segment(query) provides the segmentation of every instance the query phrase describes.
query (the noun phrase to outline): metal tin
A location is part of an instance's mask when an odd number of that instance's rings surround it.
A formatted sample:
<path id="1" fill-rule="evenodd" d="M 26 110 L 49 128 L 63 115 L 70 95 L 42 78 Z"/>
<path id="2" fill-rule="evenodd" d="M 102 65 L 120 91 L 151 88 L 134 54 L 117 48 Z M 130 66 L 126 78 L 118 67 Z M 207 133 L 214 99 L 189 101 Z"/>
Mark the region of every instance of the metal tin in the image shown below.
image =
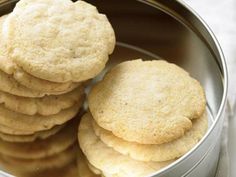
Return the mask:
<path id="1" fill-rule="evenodd" d="M 187 70 L 190 74 L 201 82 L 206 92 L 208 107 L 208 111 L 211 116 L 209 130 L 202 140 L 189 152 L 169 166 L 152 175 L 158 177 L 178 177 L 182 176 L 193 177 L 209 177 L 214 176 L 218 160 L 220 148 L 220 137 L 224 119 L 224 112 L 227 96 L 228 79 L 226 66 L 224 57 L 217 41 L 210 29 L 202 19 L 189 7 L 183 1 L 163 0 L 128 0 L 124 1 L 114 0 L 89 0 L 87 1 L 97 6 L 99 10 L 107 15 L 115 30 L 117 38 L 117 46 L 115 52 L 111 57 L 107 69 L 113 65 L 125 60 L 140 58 L 147 59 L 158 59 L 163 58 L 180 66 Z M 0 4 L 1 14 L 5 14 L 11 11 L 16 1 L 14 0 L 9 0 Z"/>

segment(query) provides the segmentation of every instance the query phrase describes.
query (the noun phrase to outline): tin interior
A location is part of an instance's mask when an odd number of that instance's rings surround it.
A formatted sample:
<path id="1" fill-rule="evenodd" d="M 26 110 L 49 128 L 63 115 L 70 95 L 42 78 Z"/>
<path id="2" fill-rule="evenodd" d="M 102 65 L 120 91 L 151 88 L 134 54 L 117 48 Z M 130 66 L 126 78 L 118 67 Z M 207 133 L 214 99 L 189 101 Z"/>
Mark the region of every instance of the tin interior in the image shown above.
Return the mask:
<path id="1" fill-rule="evenodd" d="M 202 26 L 198 26 L 197 22 L 192 18 L 192 14 L 184 8 L 181 10 L 179 3 L 167 0 L 163 1 L 142 1 L 128 0 L 124 1 L 112 0 L 89 0 L 87 1 L 97 6 L 100 12 L 105 13 L 108 17 L 114 28 L 116 34 L 117 42 L 116 48 L 110 59 L 106 69 L 96 80 L 101 79 L 104 73 L 111 67 L 123 61 L 140 58 L 147 60 L 154 59 L 164 59 L 170 62 L 172 62 L 182 67 L 186 70 L 203 85 L 206 94 L 208 111 L 211 119 L 209 120 L 210 124 L 209 128 L 211 128 L 218 114 L 224 98 L 225 87 L 224 84 L 224 63 L 221 62 L 221 57 L 210 35 Z M 0 13 L 4 14 L 10 11 L 15 4 L 8 0 L 8 5 L 2 6 Z"/>

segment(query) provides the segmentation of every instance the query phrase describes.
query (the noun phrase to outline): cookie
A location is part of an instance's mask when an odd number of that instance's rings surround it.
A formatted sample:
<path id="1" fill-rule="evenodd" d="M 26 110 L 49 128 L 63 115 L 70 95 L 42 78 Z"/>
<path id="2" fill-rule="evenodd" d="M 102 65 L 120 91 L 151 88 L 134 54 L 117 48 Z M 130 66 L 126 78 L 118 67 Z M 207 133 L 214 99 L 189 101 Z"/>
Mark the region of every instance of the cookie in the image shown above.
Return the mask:
<path id="1" fill-rule="evenodd" d="M 33 173 L 51 169 L 64 167 L 65 165 L 69 164 L 74 161 L 76 156 L 77 150 L 77 146 L 73 146 L 60 153 L 53 156 L 48 157 L 39 159 L 22 159 L 10 157 L 5 155 L 1 155 L 0 157 L 0 161 L 1 169 L 13 173 L 13 174 L 18 176 L 18 174 L 27 173 Z"/>
<path id="2" fill-rule="evenodd" d="M 9 126 L 1 125 L 0 123 L 0 132 L 5 134 L 16 135 L 21 135 L 19 136 L 26 135 L 31 135 L 35 133 L 35 131 L 28 131 L 20 130 L 13 128 L 7 127 Z M 44 132 L 42 131 L 37 131 L 40 132 Z M 46 131 L 48 130 L 43 130 Z"/>
<path id="3" fill-rule="evenodd" d="M 63 125 L 59 125 L 57 126 L 56 126 L 51 129 L 44 131 L 37 132 L 33 134 L 29 135 L 15 135 L 3 133 L 0 130 L 0 139 L 4 140 L 2 141 L 13 142 L 22 142 L 20 143 L 27 142 L 32 142 L 36 140 L 37 139 L 45 139 L 55 134 L 59 131 L 65 126 Z"/>
<path id="4" fill-rule="evenodd" d="M 88 96 L 88 100 L 89 108 L 93 117 L 100 127 L 110 131 L 116 136 L 122 138 L 127 141 L 136 142 L 142 144 L 160 144 L 172 141 L 184 135 L 184 133 L 192 127 L 192 119 L 200 117 L 205 112 L 206 103 L 204 91 L 199 82 L 189 76 L 189 74 L 179 67 L 173 64 L 160 60 L 147 61 L 137 60 L 124 62 L 118 65 L 105 75 L 104 79 L 94 86 Z"/>
<path id="5" fill-rule="evenodd" d="M 115 37 L 113 29 L 106 16 L 98 13 L 95 7 L 83 1 L 73 2 L 69 0 L 54 0 L 50 1 L 40 0 L 21 0 L 16 6 L 12 13 L 9 15 L 4 23 L 4 38 L 6 39 L 8 48 L 7 53 L 18 66 L 28 73 L 38 78 L 54 82 L 64 83 L 67 82 L 79 82 L 87 80 L 94 77 L 103 70 L 108 59 L 108 55 L 112 53 L 115 45 Z"/>
<path id="6" fill-rule="evenodd" d="M 115 136 L 110 132 L 98 126 L 94 120 L 93 123 L 93 127 L 96 135 L 108 146 L 113 148 L 117 151 L 124 155 L 128 155 L 132 158 L 136 160 L 147 161 L 165 161 L 172 160 L 178 158 L 186 153 L 196 145 L 206 132 L 208 127 L 207 115 L 203 114 L 201 118 L 193 120 L 193 127 L 188 131 L 181 137 L 171 142 L 158 145 L 150 145 L 140 144 L 132 142 L 129 142 Z"/>
<path id="7" fill-rule="evenodd" d="M 68 93 L 56 96 L 55 95 L 45 96 L 41 98 L 33 98 L 21 97 L 13 95 L 0 91 L 0 104 L 4 104 L 6 108 L 19 113 L 30 115 L 35 115 L 37 114 L 45 116 L 56 114 L 60 112 L 60 111 L 68 108 L 78 103 L 82 105 L 85 96 L 84 91 L 84 87 L 82 86 Z"/>
<path id="8" fill-rule="evenodd" d="M 52 115 L 48 116 L 35 115 L 31 116 L 14 112 L 7 109 L 2 105 L 0 105 L 0 124 L 6 127 L 12 128 L 12 134 L 14 134 L 14 128 L 16 131 L 26 132 L 30 134 L 32 134 L 38 131 L 48 130 L 57 125 L 60 125 L 68 121 L 74 117 L 78 112 L 81 105 L 75 104 L 73 107 L 63 110 L 57 114 Z"/>
<path id="9" fill-rule="evenodd" d="M 4 72 L 0 70 L 0 91 L 3 91 L 10 94 L 23 97 L 31 97 L 33 98 L 38 97 L 42 97 L 46 95 L 48 95 L 48 93 L 44 93 L 34 90 L 28 88 L 22 85 L 17 82 L 16 81 L 12 76 L 7 74 Z"/>
<path id="10" fill-rule="evenodd" d="M 88 163 L 87 165 L 86 159 L 82 153 L 83 152 L 79 152 L 77 158 L 78 173 L 79 175 L 77 176 L 82 177 L 98 177 L 99 175 L 94 174 L 90 169 L 88 166 Z"/>
<path id="11" fill-rule="evenodd" d="M 7 56 L 7 48 L 4 36 L 5 33 L 3 31 L 3 25 L 5 21 L 8 16 L 9 15 L 4 15 L 0 17 L 0 70 L 6 72 L 8 74 L 9 74 L 13 73 L 15 69 L 17 66 L 11 61 L 13 60 L 9 60 Z"/>
<path id="12" fill-rule="evenodd" d="M 41 79 L 35 77 L 25 72 L 15 64 L 7 54 L 6 50 L 7 50 L 6 42 L 3 38 L 2 29 L 3 24 L 8 15 L 7 15 L 0 17 L 0 70 L 10 75 L 12 75 L 15 80 L 22 85 L 28 88 L 42 92 L 49 93 L 54 93 L 58 92 L 61 93 L 68 92 L 72 90 L 76 87 L 80 85 L 80 83 L 74 83 L 70 82 L 66 83 L 59 83 L 51 82 Z"/>
<path id="13" fill-rule="evenodd" d="M 9 75 L 4 72 L 0 70 L 0 83 L 1 81 L 0 87 L 0 91 L 1 91 L 14 95 L 22 97 L 29 97 L 34 98 L 43 97 L 47 95 L 60 95 L 66 93 L 64 92 L 43 92 L 35 90 L 30 89 L 18 83 L 12 76 L 13 75 Z M 68 92 L 67 90 L 66 92 Z"/>
<path id="14" fill-rule="evenodd" d="M 89 114 L 85 114 L 82 118 L 79 128 L 78 135 L 80 146 L 83 152 L 91 164 L 102 172 L 104 176 L 108 176 L 125 177 L 129 176 L 136 177 L 141 177 L 149 175 L 159 170 L 165 166 L 171 163 L 171 161 L 163 162 L 147 162 L 137 161 L 132 159 L 128 156 L 123 155 L 111 148 L 104 144 L 95 134 L 92 127 L 91 117 Z"/>
<path id="15" fill-rule="evenodd" d="M 36 141 L 32 142 L 19 143 L 13 142 L 8 142 L 1 140 L 0 141 L 0 150 L 1 154 L 2 154 L 12 157 L 24 159 L 37 159 L 42 158 L 56 154 L 57 154 L 63 151 L 69 147 L 73 144 L 74 144 L 77 138 L 76 134 L 78 121 L 71 121 L 70 123 L 66 125 L 63 129 L 54 135 L 46 139 L 37 139 Z"/>
<path id="16" fill-rule="evenodd" d="M 22 70 L 18 68 L 13 74 L 14 79 L 19 83 L 22 85 L 23 85 L 28 88 L 42 92 L 43 92 L 56 95 L 54 94 L 58 93 L 59 94 L 63 93 L 67 93 L 71 91 L 77 87 L 82 85 L 82 82 L 78 83 L 74 83 L 70 82 L 66 83 L 60 83 L 52 82 L 34 77 Z"/>

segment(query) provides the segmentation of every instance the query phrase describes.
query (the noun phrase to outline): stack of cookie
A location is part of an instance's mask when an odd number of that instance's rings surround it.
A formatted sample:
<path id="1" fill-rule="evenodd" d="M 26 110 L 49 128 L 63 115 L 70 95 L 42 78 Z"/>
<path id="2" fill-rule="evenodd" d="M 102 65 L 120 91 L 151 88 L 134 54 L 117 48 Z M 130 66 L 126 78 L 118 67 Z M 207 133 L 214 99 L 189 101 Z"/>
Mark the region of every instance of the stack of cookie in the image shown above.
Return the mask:
<path id="1" fill-rule="evenodd" d="M 16 6 L 11 14 L 1 17 L 0 22 L 1 31 L 0 36 L 1 43 L 0 50 L 0 73 L 1 77 L 0 92 L 2 105 L 0 105 L 0 130 L 2 133 L 22 135 L 31 134 L 39 131 L 48 130 L 57 125 L 61 125 L 76 115 L 83 102 L 84 87 L 83 83 L 97 75 L 105 66 L 108 59 L 108 55 L 113 51 L 115 43 L 114 32 L 110 24 L 105 15 L 99 14 L 95 7 L 82 1 L 74 3 L 69 0 L 21 0 Z"/>
<path id="2" fill-rule="evenodd" d="M 97 8 L 83 1 L 73 2 L 69 0 L 21 0 L 10 14 L 0 17 L 0 140 L 0 148 L 2 164 L 11 164 L 17 170 L 35 170 L 35 168 L 46 169 L 47 166 L 55 167 L 60 160 L 67 162 L 72 158 L 76 157 L 74 147 L 76 133 L 74 131 L 73 125 L 78 125 L 72 119 L 76 116 L 83 104 L 85 96 L 84 92 L 85 82 L 99 74 L 104 68 L 109 56 L 113 51 L 115 44 L 115 37 L 114 32 L 106 16 L 98 13 Z"/>
<path id="3" fill-rule="evenodd" d="M 146 176 L 159 170 L 183 155 L 195 146 L 203 136 L 207 130 L 207 116 L 205 112 L 206 102 L 204 92 L 199 82 L 189 76 L 189 74 L 179 67 L 164 61 L 150 61 L 135 60 L 122 63 L 118 65 L 105 75 L 104 79 L 94 86 L 88 96 L 88 101 L 90 112 L 83 116 L 79 127 L 78 137 L 81 148 L 87 158 L 91 170 L 104 176 L 128 177 L 126 176 L 141 177 Z"/>
<path id="4" fill-rule="evenodd" d="M 33 136 L 25 136 L 23 139 L 18 138 L 18 141 L 22 140 L 22 142 L 9 142 L 0 140 L 0 153 L 1 151 L 0 160 L 0 164 L 1 170 L 4 170 L 16 176 L 23 177 L 30 177 L 39 175 L 43 173 L 57 169 L 58 170 L 65 167 L 72 163 L 76 160 L 76 155 L 78 151 L 78 145 L 76 141 L 76 135 L 77 129 L 78 119 L 74 119 L 62 127 L 58 127 L 60 130 L 55 134 L 47 138 L 43 139 L 37 139 L 33 141 Z"/>

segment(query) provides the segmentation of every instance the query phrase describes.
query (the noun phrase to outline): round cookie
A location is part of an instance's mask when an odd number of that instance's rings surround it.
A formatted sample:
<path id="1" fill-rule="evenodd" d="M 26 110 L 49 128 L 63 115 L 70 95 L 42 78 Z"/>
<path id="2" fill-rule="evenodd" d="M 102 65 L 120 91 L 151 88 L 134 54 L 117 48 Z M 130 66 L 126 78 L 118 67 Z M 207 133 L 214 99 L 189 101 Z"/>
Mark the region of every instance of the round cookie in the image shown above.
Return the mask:
<path id="1" fill-rule="evenodd" d="M 29 97 L 34 98 L 43 97 L 47 95 L 60 95 L 65 93 L 63 92 L 52 92 L 48 93 L 42 92 L 35 90 L 30 89 L 20 84 L 14 79 L 12 75 L 9 75 L 4 72 L 0 70 L 0 83 L 1 81 L 0 87 L 0 91 L 3 91 L 10 94 L 22 97 Z"/>
<path id="2" fill-rule="evenodd" d="M 5 39 L 3 33 L 4 35 L 3 30 L 3 25 L 5 21 L 8 16 L 9 15 L 4 15 L 0 17 L 0 70 L 8 74 L 9 74 L 13 73 L 15 69 L 17 66 L 11 61 L 13 60 L 9 60 L 7 56 L 7 48 L 6 43 L 4 39 Z"/>
<path id="3" fill-rule="evenodd" d="M 44 93 L 34 90 L 30 89 L 22 85 L 17 82 L 16 81 L 12 76 L 5 73 L 0 70 L 0 90 L 10 94 L 19 96 L 24 97 L 31 97 L 33 98 L 38 97 L 42 97 L 49 94 L 46 93 Z"/>
<path id="4" fill-rule="evenodd" d="M 19 174 L 26 173 L 34 173 L 46 170 L 63 167 L 70 163 L 74 161 L 76 156 L 77 150 L 77 146 L 73 146 L 62 152 L 53 156 L 48 157 L 39 159 L 22 159 L 10 157 L 5 155 L 1 155 L 0 158 L 0 164 L 2 169 L 9 172 L 13 173 L 18 176 Z"/>
<path id="5" fill-rule="evenodd" d="M 193 120 L 193 127 L 188 131 L 181 137 L 171 142 L 158 145 L 148 145 L 131 142 L 126 141 L 120 138 L 115 136 L 110 132 L 98 126 L 95 121 L 92 121 L 94 130 L 96 135 L 108 146 L 119 152 L 124 155 L 128 155 L 132 158 L 136 160 L 145 161 L 166 161 L 178 158 L 186 153 L 196 145 L 206 132 L 208 127 L 207 116 L 205 113 L 201 118 Z"/>
<path id="6" fill-rule="evenodd" d="M 11 157 L 25 159 L 37 159 L 42 158 L 56 154 L 57 154 L 63 151 L 69 147 L 73 144 L 74 144 L 77 138 L 76 134 L 78 125 L 78 121 L 74 120 L 69 123 L 60 131 L 56 134 L 47 138 L 48 139 L 37 139 L 36 141 L 32 142 L 24 143 L 8 142 L 1 140 L 0 141 L 0 153 Z"/>
<path id="7" fill-rule="evenodd" d="M 59 125 L 57 126 L 56 126 L 51 129 L 43 131 L 37 132 L 33 134 L 29 135 L 14 135 L 3 133 L 0 131 L 0 137 L 3 141 L 12 142 L 32 142 L 36 140 L 37 139 L 45 139 L 55 134 L 59 131 L 65 126 L 63 125 Z"/>
<path id="8" fill-rule="evenodd" d="M 160 144 L 172 141 L 184 135 L 184 133 L 192 127 L 192 119 L 200 117 L 205 112 L 206 102 L 204 92 L 199 82 L 189 76 L 189 74 L 179 67 L 173 64 L 160 60 L 147 61 L 137 60 L 124 62 L 118 65 L 105 75 L 104 79 L 94 86 L 88 96 L 88 100 L 89 108 L 93 117 L 98 124 L 100 126 L 107 130 L 111 131 L 114 135 L 128 141 L 135 142 L 142 144 Z"/>
<path id="9" fill-rule="evenodd" d="M 119 153 L 111 148 L 105 145 L 95 134 L 92 127 L 91 117 L 89 114 L 85 114 L 82 118 L 79 128 L 78 135 L 80 146 L 83 152 L 91 164 L 102 172 L 104 176 L 108 176 L 125 177 L 130 176 L 141 177 L 149 175 L 157 171 L 171 163 L 173 161 L 161 162 L 147 162 L 137 161 L 132 159 L 128 156 L 123 155 Z"/>
<path id="10" fill-rule="evenodd" d="M 0 132 L 7 134 L 14 135 L 21 135 L 19 136 L 24 135 L 31 135 L 35 133 L 37 133 L 34 131 L 30 131 L 20 130 L 13 128 L 7 127 L 9 126 L 1 125 L 0 123 Z M 45 130 L 41 131 L 36 131 L 39 132 L 41 132 L 46 131 L 48 130 Z"/>
<path id="11" fill-rule="evenodd" d="M 85 95 L 84 92 L 84 88 L 85 87 L 81 86 L 68 93 L 56 96 L 54 95 L 47 96 L 40 98 L 33 98 L 21 97 L 13 95 L 3 92 L 0 91 L 0 104 L 4 104 L 6 108 L 16 112 L 29 115 L 33 115 L 37 114 L 46 116 L 56 114 L 60 112 L 61 110 L 66 109 L 78 103 L 81 105 L 83 103 Z"/>
<path id="12" fill-rule="evenodd" d="M 65 82 L 79 82 L 87 80 L 94 77 L 103 70 L 108 59 L 108 55 L 112 53 L 115 45 L 115 37 L 113 29 L 106 16 L 98 13 L 95 7 L 83 1 L 78 1 L 74 3 L 69 0 L 54 0 L 50 1 L 40 0 L 21 0 L 16 6 L 12 13 L 8 16 L 4 24 L 4 31 L 8 49 L 8 54 L 18 66 L 28 73 L 38 78 L 54 82 L 64 83 Z"/>
<path id="13" fill-rule="evenodd" d="M 60 94 L 63 93 L 67 93 L 71 91 L 77 87 L 82 85 L 82 82 L 78 83 L 66 82 L 68 83 L 60 83 L 52 82 L 34 77 L 22 70 L 18 68 L 13 74 L 14 79 L 22 85 L 23 85 L 28 88 L 39 91 L 55 95 L 56 93 Z"/>
<path id="14" fill-rule="evenodd" d="M 0 70 L 10 75 L 12 75 L 15 80 L 22 85 L 28 88 L 42 92 L 49 93 L 54 93 L 58 92 L 61 93 L 68 92 L 72 90 L 76 87 L 80 85 L 79 83 L 74 83 L 70 82 L 66 83 L 57 83 L 48 81 L 37 78 L 25 72 L 16 65 L 10 58 L 7 54 L 6 50 L 7 50 L 6 42 L 3 38 L 2 29 L 3 24 L 8 15 L 7 15 L 0 17 L 0 66 Z"/>
<path id="15" fill-rule="evenodd" d="M 73 107 L 63 110 L 57 114 L 52 115 L 48 116 L 35 115 L 31 116 L 14 112 L 7 109 L 2 105 L 0 105 L 0 124 L 6 127 L 12 128 L 13 129 L 11 134 L 14 134 L 14 128 L 16 131 L 26 132 L 26 134 L 32 134 L 38 131 L 46 130 L 50 129 L 56 125 L 60 125 L 68 121 L 74 117 L 78 112 L 81 105 L 77 104 L 76 103 Z M 5 132 L 3 131 L 1 130 L 1 132 Z"/>

